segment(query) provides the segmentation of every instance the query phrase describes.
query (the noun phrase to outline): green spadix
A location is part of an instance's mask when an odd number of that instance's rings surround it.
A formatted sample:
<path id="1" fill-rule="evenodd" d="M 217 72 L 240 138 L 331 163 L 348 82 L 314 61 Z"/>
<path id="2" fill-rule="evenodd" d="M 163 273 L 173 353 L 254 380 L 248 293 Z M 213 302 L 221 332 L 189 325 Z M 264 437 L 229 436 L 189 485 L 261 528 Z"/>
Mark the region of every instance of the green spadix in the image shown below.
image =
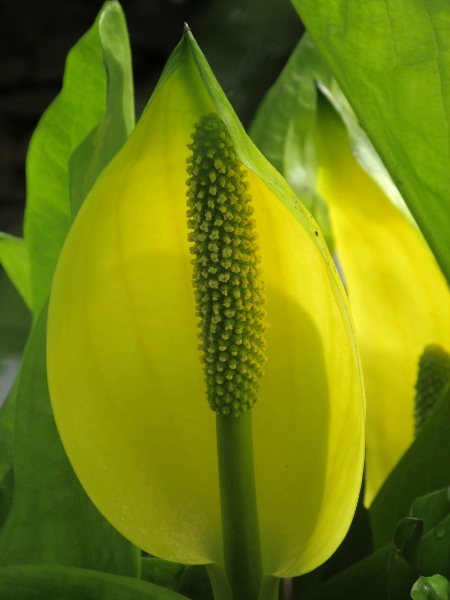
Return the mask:
<path id="1" fill-rule="evenodd" d="M 196 128 L 190 148 L 194 154 L 188 160 L 188 215 L 189 239 L 193 244 L 190 249 L 195 258 L 192 262 L 194 267 L 193 279 L 198 315 L 201 321 L 201 337 L 209 402 L 212 409 L 221 414 L 238 416 L 242 412 L 252 407 L 256 400 L 264 361 L 266 316 L 263 306 L 265 299 L 260 275 L 258 250 L 251 198 L 248 192 L 242 165 L 236 156 L 232 141 L 218 115 L 213 113 L 202 118 Z"/>

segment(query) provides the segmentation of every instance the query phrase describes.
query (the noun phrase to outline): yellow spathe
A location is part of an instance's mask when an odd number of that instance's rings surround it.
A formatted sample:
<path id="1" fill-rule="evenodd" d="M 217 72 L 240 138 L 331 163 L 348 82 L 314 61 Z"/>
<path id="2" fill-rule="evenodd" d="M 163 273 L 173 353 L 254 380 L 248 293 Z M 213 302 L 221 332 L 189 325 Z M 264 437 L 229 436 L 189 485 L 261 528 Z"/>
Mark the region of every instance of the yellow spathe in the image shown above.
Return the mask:
<path id="1" fill-rule="evenodd" d="M 287 209 L 298 201 L 282 179 L 249 142 L 191 37 L 187 35 L 174 53 L 163 78 L 137 126 L 122 150 L 105 170 L 80 211 L 61 254 L 51 294 L 48 331 L 48 375 L 54 414 L 63 443 L 79 479 L 95 504 L 119 531 L 141 548 L 157 556 L 178 562 L 223 564 L 214 414 L 208 406 L 200 356 L 186 218 L 186 161 L 191 132 L 201 116 L 216 111 L 228 127 L 240 159 L 247 165 L 267 299 L 267 361 L 259 398 L 253 410 L 255 465 L 264 572 L 281 577 L 303 574 L 326 560 L 343 539 L 353 516 L 362 476 L 364 404 L 359 362 L 343 289 L 313 220 L 300 208 Z"/>
<path id="2" fill-rule="evenodd" d="M 419 357 L 427 344 L 438 344 L 450 349 L 450 294 L 444 278 L 431 252 L 420 234 L 355 160 L 343 125 L 329 107 L 321 104 L 318 123 L 319 157 L 318 187 L 329 207 L 338 257 L 341 265 L 355 323 L 364 376 L 367 400 L 366 453 L 366 503 L 369 504 L 393 467 L 412 441 L 414 432 L 414 399 Z"/>

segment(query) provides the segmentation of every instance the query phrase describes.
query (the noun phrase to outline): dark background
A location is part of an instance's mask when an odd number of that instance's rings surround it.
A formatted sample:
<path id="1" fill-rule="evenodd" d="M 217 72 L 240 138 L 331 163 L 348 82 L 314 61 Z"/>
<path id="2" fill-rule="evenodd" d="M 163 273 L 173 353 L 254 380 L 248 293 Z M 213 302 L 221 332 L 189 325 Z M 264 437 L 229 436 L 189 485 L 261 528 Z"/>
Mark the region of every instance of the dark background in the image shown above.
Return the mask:
<path id="1" fill-rule="evenodd" d="M 274 81 L 300 37 L 302 30 L 300 20 L 288 0 L 125 0 L 122 4 L 127 20 L 133 57 L 137 113 L 141 112 L 153 89 L 168 57 L 180 38 L 184 21 L 188 22 L 207 59 L 243 123 L 247 126 L 263 95 Z M 25 194 L 25 157 L 30 137 L 39 117 L 60 90 L 66 55 L 70 48 L 92 24 L 103 3 L 83 0 L 0 0 L 0 230 L 21 235 Z"/>
<path id="2" fill-rule="evenodd" d="M 248 126 L 255 111 L 267 90 L 274 82 L 300 37 L 303 30 L 300 20 L 288 0 L 124 0 L 122 4 L 128 24 L 132 53 L 138 117 L 149 98 L 169 56 L 181 37 L 184 22 L 188 23 L 215 74 L 244 125 Z M 70 48 L 91 26 L 103 2 L 82 0 L 0 0 L 0 230 L 21 236 L 26 195 L 25 160 L 30 137 L 41 115 L 61 89 L 65 58 Z M 13 380 L 30 327 L 30 314 L 0 266 L 0 404 Z"/>

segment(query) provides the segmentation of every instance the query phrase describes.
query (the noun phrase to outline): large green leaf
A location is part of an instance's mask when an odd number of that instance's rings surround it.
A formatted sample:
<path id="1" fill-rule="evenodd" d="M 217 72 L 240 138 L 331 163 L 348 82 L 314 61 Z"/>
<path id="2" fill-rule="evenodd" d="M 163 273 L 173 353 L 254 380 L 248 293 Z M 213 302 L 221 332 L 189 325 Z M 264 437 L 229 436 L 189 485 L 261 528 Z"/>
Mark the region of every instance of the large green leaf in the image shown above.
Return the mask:
<path id="1" fill-rule="evenodd" d="M 170 590 L 150 583 L 127 577 L 102 573 L 83 569 L 52 565 L 25 565 L 0 568 L 0 597 L 4 600 L 181 600 L 186 597 Z"/>
<path id="2" fill-rule="evenodd" d="M 45 360 L 46 350 L 46 307 L 36 323 L 27 345 L 17 386 L 16 414 L 13 445 L 14 467 L 14 492 L 11 509 L 0 535 L 0 565 L 49 563 L 86 568 L 136 577 L 138 570 L 137 550 L 107 523 L 88 498 L 74 474 L 60 441 L 55 425 L 48 395 Z"/>
<path id="3" fill-rule="evenodd" d="M 448 425 L 450 421 L 450 388 L 447 389 L 418 436 L 391 473 L 380 490 L 369 508 L 373 529 L 375 547 L 381 547 L 390 540 L 396 525 L 402 518 L 408 516 L 411 505 L 417 497 L 433 492 L 438 489 L 448 486 L 450 479 L 450 437 L 448 433 Z"/>
<path id="4" fill-rule="evenodd" d="M 81 162 L 87 159 L 86 177 L 75 187 L 74 200 L 77 207 L 98 173 L 119 147 L 125 133 L 132 126 L 133 116 L 131 106 L 130 67 L 125 25 L 119 4 L 114 1 L 105 4 L 92 27 L 71 50 L 67 59 L 62 91 L 43 115 L 32 138 L 27 159 L 27 184 L 28 192 L 24 231 L 29 254 L 32 301 L 35 318 L 39 313 L 48 295 L 54 270 L 63 243 L 71 223 L 71 208 L 69 190 L 69 160 L 72 153 L 106 115 L 73 167 L 77 175 L 82 169 Z M 102 144 L 105 139 L 107 144 L 104 150 L 92 149 L 92 144 Z M 118 40 L 117 54 L 111 46 L 111 40 L 116 35 Z M 107 105 L 107 87 L 109 92 Z"/>
<path id="5" fill-rule="evenodd" d="M 295 6 L 368 135 L 382 159 L 426 238 L 449 282 L 450 280 L 450 248 L 448 242 L 450 226 L 449 194 L 450 126 L 450 53 L 448 49 L 448 32 L 450 24 L 450 6 L 448 2 L 427 0 L 382 0 L 378 2 L 354 2 L 350 0 L 292 0 Z"/>
<path id="6" fill-rule="evenodd" d="M 106 109 L 103 118 L 75 150 L 69 160 L 69 173 L 71 212 L 74 217 L 98 176 L 103 169 L 115 155 L 121 147 L 134 127 L 134 99 L 130 48 L 127 29 L 124 14 L 118 2 L 111 2 L 104 10 L 99 20 L 98 31 L 103 50 L 107 79 Z"/>

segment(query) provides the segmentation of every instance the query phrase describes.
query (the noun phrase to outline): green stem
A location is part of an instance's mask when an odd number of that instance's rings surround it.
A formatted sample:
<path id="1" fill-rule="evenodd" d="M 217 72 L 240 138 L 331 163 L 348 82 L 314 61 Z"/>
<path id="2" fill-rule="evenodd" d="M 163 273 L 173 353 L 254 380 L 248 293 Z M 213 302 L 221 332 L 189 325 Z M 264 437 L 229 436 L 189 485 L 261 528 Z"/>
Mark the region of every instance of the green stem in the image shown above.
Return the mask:
<path id="1" fill-rule="evenodd" d="M 260 594 L 263 578 L 262 560 L 260 544 L 254 469 L 252 435 L 252 420 L 251 409 L 236 417 L 224 416 L 217 413 L 216 424 L 222 522 L 222 531 L 225 569 L 231 588 L 234 600 L 258 600 Z"/>

